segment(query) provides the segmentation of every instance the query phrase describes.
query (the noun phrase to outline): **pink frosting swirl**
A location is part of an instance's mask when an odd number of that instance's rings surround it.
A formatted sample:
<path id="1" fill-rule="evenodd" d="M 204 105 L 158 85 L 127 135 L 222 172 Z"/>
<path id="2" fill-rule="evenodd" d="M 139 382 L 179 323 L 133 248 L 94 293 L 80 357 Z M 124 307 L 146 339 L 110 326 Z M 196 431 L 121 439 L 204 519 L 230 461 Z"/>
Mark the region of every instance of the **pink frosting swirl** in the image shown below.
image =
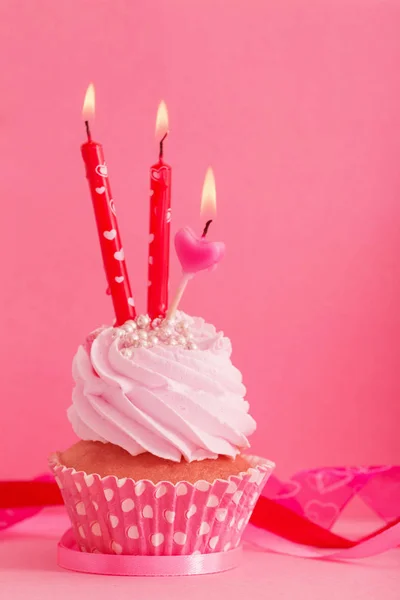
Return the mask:
<path id="1" fill-rule="evenodd" d="M 234 367 L 230 359 L 231 341 L 202 319 L 185 317 L 189 320 L 198 350 L 190 350 L 160 344 L 152 348 L 137 348 L 130 359 L 120 352 L 120 341 L 112 336 L 112 328 L 104 328 L 94 340 L 90 348 L 79 347 L 73 362 L 73 376 L 76 383 L 68 416 L 75 432 L 81 439 L 108 442 L 119 445 L 133 455 L 148 452 L 166 459 L 178 461 L 183 457 L 188 461 L 215 458 L 219 455 L 236 456 L 241 449 L 249 446 L 247 438 L 256 428 L 255 420 L 248 414 L 249 404 L 244 398 L 246 392 L 240 371 Z"/>

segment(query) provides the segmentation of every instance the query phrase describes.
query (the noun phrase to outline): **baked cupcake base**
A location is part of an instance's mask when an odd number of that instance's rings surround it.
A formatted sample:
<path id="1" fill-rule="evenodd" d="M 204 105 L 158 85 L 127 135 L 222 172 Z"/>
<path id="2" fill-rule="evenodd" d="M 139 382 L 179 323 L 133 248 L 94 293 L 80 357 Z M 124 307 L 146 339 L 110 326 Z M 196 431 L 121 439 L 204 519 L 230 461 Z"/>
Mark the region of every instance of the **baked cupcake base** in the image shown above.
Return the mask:
<path id="1" fill-rule="evenodd" d="M 160 458 L 149 453 L 144 453 L 137 456 L 132 456 L 124 449 L 114 444 L 91 441 L 79 441 L 67 450 L 58 454 L 59 462 L 66 467 L 73 468 L 77 471 L 83 471 L 87 474 L 97 474 L 103 477 L 113 475 L 120 478 L 128 477 L 137 481 L 144 479 L 150 480 L 155 484 L 166 480 L 174 484 L 183 481 L 194 483 L 199 480 L 204 480 L 212 483 L 216 479 L 226 479 L 232 475 L 237 475 L 247 470 L 250 466 L 247 460 L 241 454 L 234 459 L 224 456 L 220 456 L 216 459 L 206 459 L 189 463 L 182 459 L 180 463 Z"/>
<path id="2" fill-rule="evenodd" d="M 214 552 L 225 552 L 239 545 L 242 534 L 261 491 L 274 467 L 273 463 L 265 459 L 251 456 L 242 457 L 250 467 L 244 472 L 211 482 L 202 479 L 192 482 L 186 480 L 175 483 L 165 480 L 154 483 L 148 479 L 135 480 L 129 477 L 101 476 L 97 473 L 87 473 L 61 464 L 59 455 L 55 454 L 50 458 L 50 465 L 60 489 L 70 517 L 76 541 L 81 551 L 131 555 L 175 555 L 206 554 Z"/>

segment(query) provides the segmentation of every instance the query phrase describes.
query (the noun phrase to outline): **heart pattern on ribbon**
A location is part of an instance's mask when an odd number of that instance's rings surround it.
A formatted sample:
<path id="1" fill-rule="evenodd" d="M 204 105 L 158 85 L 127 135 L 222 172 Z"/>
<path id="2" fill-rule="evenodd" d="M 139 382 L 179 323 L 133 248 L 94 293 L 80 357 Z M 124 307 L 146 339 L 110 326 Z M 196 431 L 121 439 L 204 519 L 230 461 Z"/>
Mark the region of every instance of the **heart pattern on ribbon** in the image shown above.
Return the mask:
<path id="1" fill-rule="evenodd" d="M 292 498 L 298 494 L 301 489 L 301 485 L 299 482 L 292 480 L 294 481 L 289 481 L 283 484 L 282 488 L 274 495 L 274 500 L 282 500 Z"/>
<path id="2" fill-rule="evenodd" d="M 310 487 L 314 488 L 321 494 L 326 494 L 335 491 L 348 485 L 354 478 L 354 474 L 346 471 L 332 469 L 324 471 L 317 472 L 310 475 L 308 480 Z"/>
<path id="3" fill-rule="evenodd" d="M 316 523 L 322 526 L 329 527 L 331 526 L 331 523 L 335 521 L 339 513 L 338 507 L 335 503 L 329 502 L 324 502 L 317 500 L 312 500 L 306 504 L 304 508 L 304 513 L 307 518 Z"/>

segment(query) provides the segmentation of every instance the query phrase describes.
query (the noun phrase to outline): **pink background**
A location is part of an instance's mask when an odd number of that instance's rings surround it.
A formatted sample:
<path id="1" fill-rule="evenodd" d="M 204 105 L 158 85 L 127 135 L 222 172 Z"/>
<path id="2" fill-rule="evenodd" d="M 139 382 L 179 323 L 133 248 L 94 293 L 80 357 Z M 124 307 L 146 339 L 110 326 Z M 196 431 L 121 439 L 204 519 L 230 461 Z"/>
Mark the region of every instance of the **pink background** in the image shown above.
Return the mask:
<path id="1" fill-rule="evenodd" d="M 216 323 L 234 340 L 234 360 L 243 371 L 258 430 L 253 439 L 254 450 L 275 460 L 284 474 L 301 467 L 326 464 L 398 462 L 400 298 L 400 4 L 399 0 L 283 0 L 276 2 L 237 0 L 145 1 L 101 0 L 16 2 L 0 0 L 0 111 L 2 292 L 0 296 L 2 387 L 1 476 L 29 476 L 46 469 L 46 454 L 74 441 L 65 413 L 71 394 L 71 360 L 78 344 L 93 327 L 112 319 L 111 301 L 107 298 L 93 215 L 79 149 L 84 137 L 80 113 L 86 85 L 93 79 L 97 90 L 96 138 L 104 144 L 133 290 L 143 311 L 146 290 L 148 211 L 148 168 L 157 156 L 153 135 L 157 104 L 164 97 L 170 111 L 171 133 L 165 153 L 173 167 L 173 230 L 187 223 L 200 229 L 199 206 L 203 176 L 209 163 L 215 167 L 219 215 L 210 237 L 226 241 L 228 254 L 216 273 L 198 276 L 186 294 L 183 307 Z M 172 254 L 172 289 L 180 272 Z"/>

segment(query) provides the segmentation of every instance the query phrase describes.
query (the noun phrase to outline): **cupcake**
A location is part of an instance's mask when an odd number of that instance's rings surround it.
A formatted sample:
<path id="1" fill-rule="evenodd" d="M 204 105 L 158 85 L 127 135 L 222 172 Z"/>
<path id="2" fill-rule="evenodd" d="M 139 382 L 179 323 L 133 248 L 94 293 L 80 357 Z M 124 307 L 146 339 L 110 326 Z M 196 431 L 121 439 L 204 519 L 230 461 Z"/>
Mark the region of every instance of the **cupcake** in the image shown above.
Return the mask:
<path id="1" fill-rule="evenodd" d="M 255 504 L 274 466 L 270 461 L 245 454 L 249 446 L 248 438 L 257 426 L 250 414 L 240 371 L 231 362 L 231 344 L 228 338 L 200 318 L 192 318 L 179 311 L 174 320 L 151 320 L 142 315 L 120 327 L 104 327 L 94 332 L 78 350 L 73 361 L 74 390 L 68 416 L 74 430 L 80 440 L 69 449 L 51 455 L 50 462 L 70 517 L 76 542 L 81 552 L 132 555 L 184 555 L 226 552 L 237 547 Z"/>

